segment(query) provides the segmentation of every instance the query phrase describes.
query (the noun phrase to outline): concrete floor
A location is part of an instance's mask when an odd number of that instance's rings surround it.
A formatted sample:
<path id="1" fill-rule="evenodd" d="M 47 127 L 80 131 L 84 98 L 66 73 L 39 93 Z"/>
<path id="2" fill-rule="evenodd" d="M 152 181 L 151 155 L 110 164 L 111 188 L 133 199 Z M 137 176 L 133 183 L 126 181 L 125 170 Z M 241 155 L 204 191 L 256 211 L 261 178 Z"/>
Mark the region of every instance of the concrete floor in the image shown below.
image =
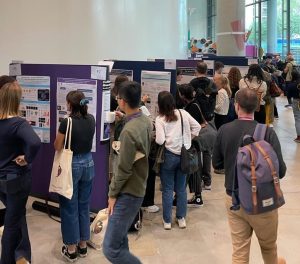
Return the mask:
<path id="1" fill-rule="evenodd" d="M 144 214 L 143 228 L 139 235 L 130 235 L 131 251 L 138 256 L 144 264 L 189 264 L 193 263 L 212 264 L 222 264 L 231 263 L 231 240 L 225 212 L 224 199 L 224 175 L 213 175 L 212 191 L 205 191 L 203 195 L 205 204 L 203 208 L 188 209 L 187 224 L 187 229 L 181 231 L 174 223 L 172 231 L 165 231 L 162 226 L 161 212 L 154 214 Z M 280 219 L 279 221 L 278 248 L 279 255 L 285 257 L 288 264 L 300 264 L 300 230 L 299 226 L 300 220 L 300 175 L 297 171 L 300 167 L 298 163 L 300 155 L 300 145 L 294 142 L 295 132 L 292 109 L 284 108 L 286 98 L 279 98 L 278 105 L 280 118 L 274 124 L 282 146 L 283 155 L 288 169 L 286 177 L 281 182 L 287 204 L 279 210 Z M 61 243 L 60 225 L 49 218 L 44 214 L 31 209 L 29 203 L 28 219 L 33 255 L 33 263 L 38 264 L 52 263 L 56 264 L 65 263 L 60 254 Z M 80 259 L 77 263 L 107 263 L 101 252 L 90 249 L 88 257 L 84 259 Z M 256 237 L 254 235 L 251 250 L 251 259 L 250 263 L 255 264 L 263 263 Z M 157 189 L 156 198 L 157 205 L 161 207 L 161 192 Z"/>

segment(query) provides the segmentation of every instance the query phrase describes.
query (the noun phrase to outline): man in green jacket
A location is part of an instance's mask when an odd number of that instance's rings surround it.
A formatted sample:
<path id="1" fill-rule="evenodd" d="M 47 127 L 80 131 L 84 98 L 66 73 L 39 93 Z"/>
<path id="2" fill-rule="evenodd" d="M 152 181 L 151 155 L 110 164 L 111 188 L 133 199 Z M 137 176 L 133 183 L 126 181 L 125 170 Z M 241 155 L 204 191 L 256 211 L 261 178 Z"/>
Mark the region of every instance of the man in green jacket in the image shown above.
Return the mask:
<path id="1" fill-rule="evenodd" d="M 120 135 L 120 148 L 117 172 L 113 177 L 109 189 L 108 209 L 109 215 L 109 219 L 103 245 L 103 253 L 110 262 L 114 264 L 141 264 L 140 260 L 129 252 L 127 233 L 142 204 L 145 193 L 148 174 L 148 157 L 150 149 L 152 125 L 148 117 L 143 114 L 139 109 L 141 97 L 141 87 L 139 83 L 126 81 L 122 84 L 117 97 L 119 107 L 126 115 L 126 123 Z"/>

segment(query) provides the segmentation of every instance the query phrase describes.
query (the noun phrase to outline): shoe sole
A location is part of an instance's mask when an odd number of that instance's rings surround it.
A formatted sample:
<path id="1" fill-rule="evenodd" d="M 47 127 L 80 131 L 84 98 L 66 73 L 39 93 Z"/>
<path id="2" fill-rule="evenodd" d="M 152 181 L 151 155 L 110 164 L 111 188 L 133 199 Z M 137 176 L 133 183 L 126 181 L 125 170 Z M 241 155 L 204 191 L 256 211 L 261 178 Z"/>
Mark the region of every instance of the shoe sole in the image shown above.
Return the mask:
<path id="1" fill-rule="evenodd" d="M 202 205 L 194 204 L 187 204 L 187 207 L 190 208 L 198 208 L 203 207 L 203 203 Z"/>
<path id="2" fill-rule="evenodd" d="M 83 258 L 87 257 L 88 254 L 79 254 L 77 255 L 81 258 Z"/>
<path id="3" fill-rule="evenodd" d="M 66 259 L 68 262 L 72 263 L 76 262 L 78 259 L 79 258 L 73 259 L 69 259 L 62 251 L 61 254 L 65 260 Z"/>

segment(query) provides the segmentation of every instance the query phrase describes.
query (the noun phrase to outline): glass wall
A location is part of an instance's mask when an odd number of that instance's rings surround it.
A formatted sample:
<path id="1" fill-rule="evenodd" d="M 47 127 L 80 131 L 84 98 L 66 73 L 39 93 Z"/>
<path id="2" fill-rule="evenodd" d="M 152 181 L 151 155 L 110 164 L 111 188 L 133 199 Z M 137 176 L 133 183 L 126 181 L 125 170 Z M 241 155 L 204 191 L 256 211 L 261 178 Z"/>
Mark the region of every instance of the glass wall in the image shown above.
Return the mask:
<path id="1" fill-rule="evenodd" d="M 291 0 L 290 3 L 290 49 L 291 51 L 294 55 L 294 57 L 298 64 L 300 64 L 300 14 L 299 16 L 300 8 L 300 1 L 298 0 Z"/>

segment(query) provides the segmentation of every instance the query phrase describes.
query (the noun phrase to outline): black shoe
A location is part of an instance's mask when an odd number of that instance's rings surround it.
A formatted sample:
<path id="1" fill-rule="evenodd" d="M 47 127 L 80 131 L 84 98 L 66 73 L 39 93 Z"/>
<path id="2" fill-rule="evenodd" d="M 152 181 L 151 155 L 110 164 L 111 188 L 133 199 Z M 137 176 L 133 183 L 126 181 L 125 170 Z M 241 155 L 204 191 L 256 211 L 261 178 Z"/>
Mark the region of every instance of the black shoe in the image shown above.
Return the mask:
<path id="1" fill-rule="evenodd" d="M 79 244 L 77 247 L 78 255 L 82 258 L 86 257 L 87 255 L 87 247 L 83 248 L 80 248 Z"/>
<path id="2" fill-rule="evenodd" d="M 203 202 L 202 197 L 201 195 L 195 195 L 197 196 L 193 196 L 193 198 L 189 200 L 188 201 L 188 207 L 198 207 L 203 206 Z"/>
<path id="3" fill-rule="evenodd" d="M 68 247 L 65 245 L 62 246 L 61 254 L 67 261 L 72 262 L 78 261 L 76 260 L 78 259 L 77 252 L 71 253 L 68 252 Z"/>

